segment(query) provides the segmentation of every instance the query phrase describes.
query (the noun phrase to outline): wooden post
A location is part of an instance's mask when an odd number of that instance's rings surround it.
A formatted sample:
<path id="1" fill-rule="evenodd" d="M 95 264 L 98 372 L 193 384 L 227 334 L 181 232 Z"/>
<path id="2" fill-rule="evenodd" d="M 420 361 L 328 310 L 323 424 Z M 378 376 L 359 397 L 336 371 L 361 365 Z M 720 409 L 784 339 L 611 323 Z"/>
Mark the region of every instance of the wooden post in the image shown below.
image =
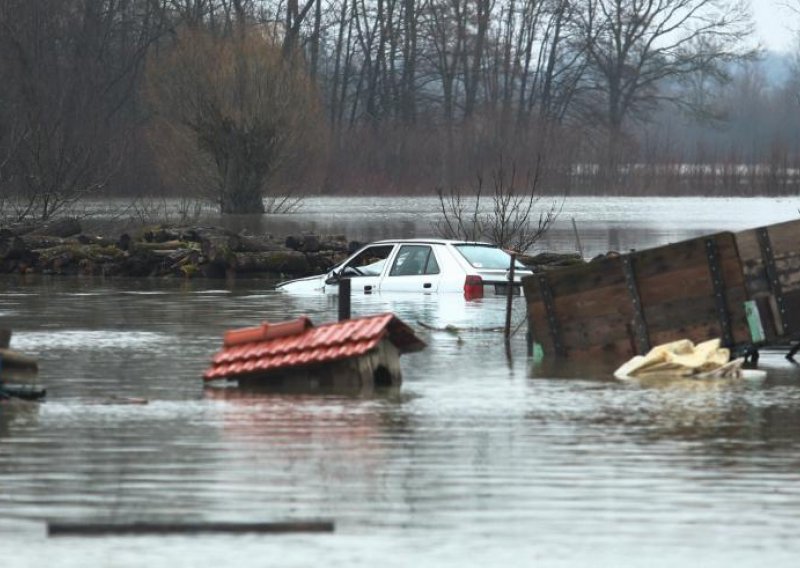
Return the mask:
<path id="1" fill-rule="evenodd" d="M 577 249 L 582 260 L 584 257 L 582 246 L 574 217 L 571 218 L 571 219 L 576 241 Z"/>
<path id="2" fill-rule="evenodd" d="M 510 256 L 511 260 L 511 263 L 509 271 L 509 281 L 507 289 L 506 316 L 504 331 L 505 340 L 508 345 L 510 341 L 511 313 L 514 288 L 515 264 L 516 256 L 513 252 Z"/>
<path id="3" fill-rule="evenodd" d="M 338 321 L 349 320 L 351 317 L 351 278 L 342 278 L 339 283 L 338 302 Z"/>

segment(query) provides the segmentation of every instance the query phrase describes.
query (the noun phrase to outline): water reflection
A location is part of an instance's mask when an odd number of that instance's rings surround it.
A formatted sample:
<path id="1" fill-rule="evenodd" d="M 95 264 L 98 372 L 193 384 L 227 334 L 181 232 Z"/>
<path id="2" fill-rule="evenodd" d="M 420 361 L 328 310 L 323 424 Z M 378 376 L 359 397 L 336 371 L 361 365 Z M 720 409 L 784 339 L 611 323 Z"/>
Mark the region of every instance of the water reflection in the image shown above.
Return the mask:
<path id="1" fill-rule="evenodd" d="M 334 384 L 333 381 L 321 382 L 306 380 L 294 380 L 288 379 L 275 381 L 258 379 L 252 381 L 233 381 L 219 385 L 209 385 L 204 390 L 204 397 L 214 400 L 236 400 L 256 398 L 263 396 L 285 395 L 298 396 L 302 395 L 315 396 L 334 396 L 358 399 L 364 399 L 376 397 L 388 397 L 397 396 L 400 392 L 400 386 L 389 387 L 385 386 L 379 386 L 361 381 L 351 381 Z"/>
<path id="2" fill-rule="evenodd" d="M 671 378 L 652 378 L 617 381 L 612 376 L 614 367 L 610 361 L 574 362 L 542 361 L 531 366 L 530 381 L 579 380 L 584 382 L 581 394 L 594 397 L 588 412 L 586 408 L 576 408 L 572 419 L 590 428 L 604 428 L 609 432 L 624 431 L 626 436 L 647 443 L 668 440 L 696 441 L 700 443 L 703 451 L 723 457 L 731 454 L 733 447 L 748 454 L 779 447 L 793 447 L 800 443 L 800 368 L 783 361 L 782 353 L 768 352 L 762 356 L 761 368 L 767 371 L 767 379 L 730 379 L 706 380 Z"/>
<path id="3" fill-rule="evenodd" d="M 10 438 L 15 426 L 31 426 L 36 424 L 40 407 L 38 403 L 15 399 L 9 400 L 0 400 L 0 442 L 6 438 Z"/>
<path id="4" fill-rule="evenodd" d="M 400 422 L 408 423 L 402 417 L 402 403 L 408 399 L 400 394 L 400 389 L 386 390 L 378 394 L 349 392 L 334 395 L 315 392 L 307 394 L 276 392 L 272 389 L 256 388 L 206 388 L 204 394 L 207 399 L 222 403 L 221 412 L 223 435 L 232 439 L 247 440 L 252 443 L 271 446 L 281 439 L 295 441 L 315 436 L 314 445 L 327 445 L 333 442 L 352 444 L 359 441 L 368 444 L 381 439 L 391 431 L 395 430 Z"/>

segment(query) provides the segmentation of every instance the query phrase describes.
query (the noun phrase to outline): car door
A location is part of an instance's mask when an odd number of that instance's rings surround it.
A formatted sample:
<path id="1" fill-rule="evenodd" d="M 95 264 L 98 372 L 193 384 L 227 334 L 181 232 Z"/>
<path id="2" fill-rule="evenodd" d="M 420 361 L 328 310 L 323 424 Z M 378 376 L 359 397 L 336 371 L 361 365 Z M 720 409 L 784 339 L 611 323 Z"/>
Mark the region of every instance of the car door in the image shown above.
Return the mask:
<path id="1" fill-rule="evenodd" d="M 378 290 L 380 278 L 387 270 L 386 266 L 396 245 L 390 244 L 369 245 L 359 251 L 339 268 L 335 270 L 326 282 L 326 291 L 330 293 L 338 290 L 338 283 L 341 278 L 349 278 L 351 282 L 351 293 L 370 293 Z"/>
<path id="2" fill-rule="evenodd" d="M 428 244 L 402 244 L 390 260 L 391 265 L 380 281 L 380 292 L 418 292 L 427 293 L 436 292 L 438 288 L 441 270 L 434 247 Z"/>

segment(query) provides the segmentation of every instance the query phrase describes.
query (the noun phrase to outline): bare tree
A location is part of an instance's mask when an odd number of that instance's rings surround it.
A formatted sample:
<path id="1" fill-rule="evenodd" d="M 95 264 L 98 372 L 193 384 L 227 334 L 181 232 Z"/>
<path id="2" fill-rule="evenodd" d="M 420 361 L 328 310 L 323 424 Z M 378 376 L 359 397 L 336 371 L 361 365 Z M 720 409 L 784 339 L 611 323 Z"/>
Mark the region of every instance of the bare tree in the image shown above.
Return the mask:
<path id="1" fill-rule="evenodd" d="M 676 90 L 666 88 L 665 81 L 677 82 L 703 70 L 723 80 L 727 72 L 726 65 L 751 53 L 742 41 L 751 31 L 751 23 L 746 3 L 735 0 L 587 0 L 584 9 L 576 13 L 575 17 L 588 58 L 589 71 L 597 103 L 596 112 L 608 128 L 611 152 L 616 151 L 626 120 L 634 118 L 644 118 L 664 100 L 683 105 L 684 100 Z"/>
<path id="2" fill-rule="evenodd" d="M 13 200 L 12 173 L 11 168 L 12 160 L 24 136 L 15 122 L 11 113 L 3 112 L 0 116 L 0 159 L 0 223 L 9 217 L 17 218 L 17 209 Z"/>
<path id="3" fill-rule="evenodd" d="M 302 4 L 296 0 L 286 0 L 285 21 L 283 40 L 283 50 L 284 56 L 288 58 L 293 56 L 298 51 L 301 28 L 310 10 L 318 0 L 305 0 Z"/>
<path id="4" fill-rule="evenodd" d="M 539 187 L 542 161 L 540 154 L 533 172 L 528 174 L 521 184 L 513 164 L 508 172 L 500 160 L 500 165 L 491 171 L 492 193 L 487 197 L 484 192 L 482 175 L 478 175 L 476 188 L 468 195 L 457 186 L 446 192 L 441 188 L 437 189 L 441 216 L 436 225 L 437 232 L 444 238 L 474 241 L 485 239 L 503 248 L 524 252 L 528 250 L 548 231 L 559 215 L 563 204 L 563 199 L 554 201 L 547 207 L 539 207 L 542 198 Z"/>
<path id="5" fill-rule="evenodd" d="M 430 52 L 428 59 L 434 72 L 434 76 L 440 87 L 445 135 L 444 147 L 443 172 L 442 176 L 448 185 L 452 185 L 454 173 L 454 124 L 456 117 L 456 107 L 459 83 L 458 84 L 459 67 L 462 62 L 467 34 L 467 8 L 465 0 L 433 0 L 428 4 L 425 23 Z"/>
<path id="6" fill-rule="evenodd" d="M 133 124 L 136 86 L 147 50 L 160 35 L 163 21 L 160 7 L 153 3 L 140 5 L 112 0 L 72 0 L 65 2 L 50 0 L 3 0 L 0 4 L 0 78 L 9 112 L 13 115 L 17 132 L 24 132 L 7 158 L 7 170 L 13 173 L 8 189 L 17 198 L 19 218 L 47 219 L 86 196 L 103 190 L 119 165 L 126 138 Z"/>

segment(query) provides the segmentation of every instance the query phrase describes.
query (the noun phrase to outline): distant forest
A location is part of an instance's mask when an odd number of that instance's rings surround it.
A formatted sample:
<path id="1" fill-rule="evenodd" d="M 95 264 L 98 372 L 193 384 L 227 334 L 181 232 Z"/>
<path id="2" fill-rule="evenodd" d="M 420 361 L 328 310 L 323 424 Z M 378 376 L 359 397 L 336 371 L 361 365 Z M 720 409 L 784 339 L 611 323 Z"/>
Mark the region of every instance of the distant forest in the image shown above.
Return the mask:
<path id="1" fill-rule="evenodd" d="M 475 188 L 477 179 L 503 170 L 534 178 L 538 191 L 560 194 L 694 195 L 795 195 L 800 177 L 800 58 L 758 52 L 751 34 L 752 23 L 745 3 L 729 0 L 0 0 L 0 217 L 45 219 L 84 199 L 123 196 L 187 196 L 208 201 L 227 214 L 281 210 L 288 195 L 378 195 L 433 194 L 440 188 Z"/>

